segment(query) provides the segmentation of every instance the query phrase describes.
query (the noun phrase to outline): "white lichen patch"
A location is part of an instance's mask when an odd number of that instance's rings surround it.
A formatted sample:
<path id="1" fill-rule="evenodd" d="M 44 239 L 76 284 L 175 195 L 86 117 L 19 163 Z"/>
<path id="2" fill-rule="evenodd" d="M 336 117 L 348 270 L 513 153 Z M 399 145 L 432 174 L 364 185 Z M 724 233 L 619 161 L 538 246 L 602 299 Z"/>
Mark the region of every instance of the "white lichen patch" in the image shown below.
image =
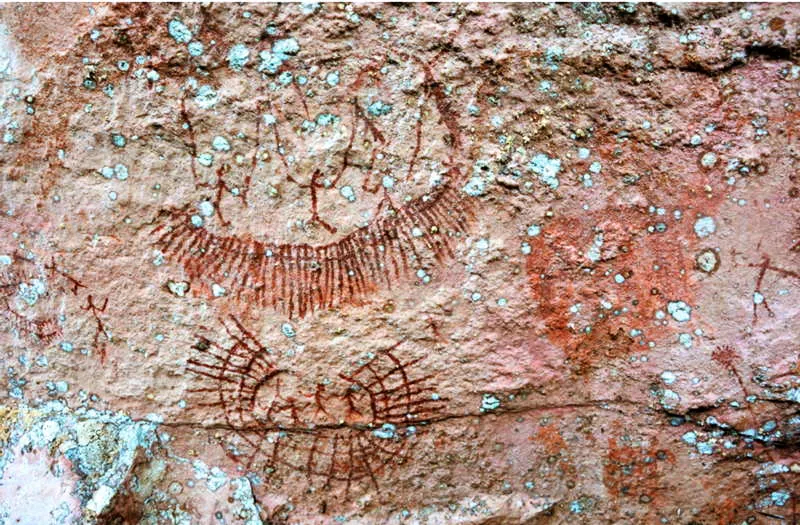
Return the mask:
<path id="1" fill-rule="evenodd" d="M 667 385 L 671 385 L 672 384 L 677 380 L 677 376 L 674 372 L 670 371 L 664 371 L 660 376 L 661 380 Z"/>
<path id="2" fill-rule="evenodd" d="M 600 261 L 601 257 L 601 250 L 604 243 L 604 236 L 602 232 L 596 234 L 591 244 L 587 250 L 585 255 L 588 259 L 594 263 Z"/>
<path id="3" fill-rule="evenodd" d="M 249 60 L 250 50 L 243 44 L 235 44 L 230 50 L 227 57 L 229 66 L 233 71 L 242 71 L 242 70 Z"/>
<path id="4" fill-rule="evenodd" d="M 296 333 L 296 332 L 293 326 L 289 323 L 283 323 L 281 327 L 281 331 L 285 337 L 290 338 L 291 338 L 295 337 Z"/>
<path id="5" fill-rule="evenodd" d="M 206 152 L 198 155 L 197 158 L 197 162 L 201 165 L 206 167 L 210 167 L 213 163 L 214 156 L 210 153 Z"/>
<path id="6" fill-rule="evenodd" d="M 390 423 L 384 423 L 381 428 L 373 431 L 374 436 L 380 439 L 394 439 L 397 437 L 396 426 Z"/>
<path id="7" fill-rule="evenodd" d="M 695 234 L 701 238 L 705 238 L 716 232 L 716 223 L 712 217 L 705 216 L 699 218 L 695 221 L 694 228 Z"/>
<path id="8" fill-rule="evenodd" d="M 253 493 L 251 484 L 249 479 L 243 476 L 232 480 L 232 485 L 234 489 L 233 496 L 235 500 L 242 508 L 236 513 L 244 525 L 263 525 L 263 522 L 260 518 L 258 507 Z"/>
<path id="9" fill-rule="evenodd" d="M 487 192 L 488 184 L 495 179 L 495 174 L 486 160 L 477 160 L 473 166 L 472 175 L 462 189 L 465 193 L 473 197 L 478 197 L 486 194 Z"/>
<path id="10" fill-rule="evenodd" d="M 672 316 L 675 321 L 682 323 L 689 321 L 691 318 L 691 314 L 692 308 L 688 304 L 683 301 L 679 300 L 680 301 L 672 301 L 668 303 L 667 308 L 668 313 Z"/>
<path id="11" fill-rule="evenodd" d="M 539 181 L 554 190 L 558 188 L 560 183 L 557 175 L 561 169 L 561 161 L 556 158 L 551 158 L 544 154 L 536 154 L 531 160 L 528 165 L 528 169 L 539 176 Z"/>
<path id="12" fill-rule="evenodd" d="M 195 479 L 205 481 L 207 489 L 212 492 L 216 492 L 228 482 L 228 477 L 219 467 L 210 467 L 198 459 L 192 462 L 192 466 L 194 471 Z"/>
<path id="13" fill-rule="evenodd" d="M 696 257 L 696 265 L 699 270 L 706 273 L 712 273 L 720 266 L 719 258 L 714 250 L 709 250 L 701 251 Z"/>
<path id="14" fill-rule="evenodd" d="M 178 297 L 184 297 L 186 293 L 189 289 L 189 283 L 184 281 L 168 281 L 167 286 L 170 292 Z"/>
<path id="15" fill-rule="evenodd" d="M 219 96 L 216 90 L 210 86 L 206 85 L 198 87 L 195 97 L 196 104 L 203 109 L 211 109 L 219 100 Z"/>
<path id="16" fill-rule="evenodd" d="M 706 152 L 701 158 L 701 163 L 704 167 L 709 168 L 713 167 L 717 161 L 717 155 L 712 152 Z"/>
<path id="17" fill-rule="evenodd" d="M 271 75 L 275 75 L 279 70 L 285 61 L 289 59 L 300 51 L 300 46 L 296 38 L 291 38 L 280 39 L 274 42 L 270 51 L 260 51 L 259 56 L 261 60 L 258 70 Z"/>
<path id="18" fill-rule="evenodd" d="M 219 136 L 215 136 L 212 142 L 212 148 L 217 151 L 224 152 L 229 151 L 231 148 L 229 141 L 225 137 Z"/>
<path id="19" fill-rule="evenodd" d="M 194 57 L 197 57 L 202 55 L 204 51 L 204 45 L 200 42 L 194 41 L 196 42 L 190 42 L 187 47 L 189 54 Z"/>
<path id="20" fill-rule="evenodd" d="M 681 400 L 680 396 L 675 392 L 671 390 L 665 389 L 660 393 L 659 398 L 660 403 L 665 409 L 670 410 L 674 409 L 680 404 Z"/>
<path id="21" fill-rule="evenodd" d="M 477 176 L 472 176 L 462 189 L 465 193 L 473 197 L 478 197 L 484 195 L 486 192 L 486 182 L 484 178 Z"/>
<path id="22" fill-rule="evenodd" d="M 541 233 L 542 229 L 540 225 L 536 224 L 532 224 L 527 228 L 526 232 L 529 237 L 532 237 L 537 236 Z"/>
<path id="23" fill-rule="evenodd" d="M 188 27 L 184 23 L 177 19 L 173 19 L 168 24 L 168 31 L 170 35 L 175 41 L 177 43 L 189 43 L 192 39 L 192 34 Z"/>
<path id="24" fill-rule="evenodd" d="M 354 191 L 352 187 L 347 185 L 340 188 L 340 195 L 350 202 L 356 202 L 356 196 Z"/>
<path id="25" fill-rule="evenodd" d="M 494 411 L 500 407 L 501 402 L 498 398 L 491 394 L 483 394 L 480 410 L 482 412 Z"/>
<path id="26" fill-rule="evenodd" d="M 210 217 L 214 215 L 215 209 L 214 204 L 207 200 L 204 200 L 199 203 L 197 207 L 199 212 L 201 216 L 206 217 Z"/>
<path id="27" fill-rule="evenodd" d="M 45 295 L 47 291 L 47 287 L 44 281 L 34 278 L 27 282 L 19 283 L 18 288 L 17 297 L 32 307 L 37 302 L 40 297 Z"/>

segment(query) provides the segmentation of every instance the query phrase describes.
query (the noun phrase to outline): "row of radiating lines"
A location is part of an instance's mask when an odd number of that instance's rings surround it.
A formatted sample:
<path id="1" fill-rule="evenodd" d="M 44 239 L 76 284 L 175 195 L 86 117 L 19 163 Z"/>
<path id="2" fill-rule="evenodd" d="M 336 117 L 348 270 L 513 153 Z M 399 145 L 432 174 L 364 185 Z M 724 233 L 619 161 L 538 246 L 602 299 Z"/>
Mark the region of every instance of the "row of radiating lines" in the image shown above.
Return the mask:
<path id="1" fill-rule="evenodd" d="M 218 400 L 197 405 L 221 408 L 228 424 L 250 449 L 244 456 L 232 456 L 248 469 L 261 460 L 272 466 L 282 465 L 306 474 L 311 482 L 321 478 L 328 486 L 332 481 L 345 482 L 347 491 L 352 483 L 366 478 L 378 488 L 377 476 L 395 460 L 403 458 L 408 452 L 410 443 L 404 438 L 386 440 L 376 437 L 372 432 L 384 423 L 392 423 L 403 429 L 414 424 L 425 424 L 424 418 L 436 416 L 444 400 L 430 396 L 434 389 L 426 384 L 433 375 L 409 378 L 408 369 L 420 362 L 421 358 L 402 363 L 392 352 L 398 345 L 380 352 L 376 358 L 362 365 L 351 375 L 340 374 L 340 378 L 364 390 L 370 399 L 372 428 L 330 427 L 281 429 L 258 423 L 252 414 L 257 389 L 265 379 L 275 375 L 277 368 L 265 358 L 266 349 L 232 317 L 235 324 L 244 335 L 238 336 L 225 324 L 226 330 L 235 343 L 228 349 L 203 337 L 194 348 L 202 355 L 202 359 L 189 359 L 188 370 L 201 377 L 215 381 L 212 386 L 192 389 L 195 394 L 217 393 Z"/>
<path id="2" fill-rule="evenodd" d="M 368 225 L 333 243 L 316 247 L 305 244 L 273 244 L 232 236 L 223 237 L 191 225 L 186 214 L 178 214 L 170 229 L 162 224 L 155 231 L 161 234 L 156 243 L 166 254 L 175 256 L 190 278 L 205 278 L 221 284 L 226 283 L 233 294 L 244 304 L 253 303 L 261 307 L 270 306 L 287 314 L 290 318 L 295 314 L 302 317 L 317 310 L 360 301 L 369 293 L 383 285 L 391 289 L 393 282 L 426 265 L 440 264 L 445 258 L 452 258 L 455 238 L 465 233 L 471 214 L 471 208 L 455 189 L 445 186 L 425 199 L 420 198 L 396 210 L 393 216 L 381 216 Z M 416 238 L 411 231 L 418 227 L 423 234 Z"/>
<path id="3" fill-rule="evenodd" d="M 273 363 L 267 359 L 268 351 L 237 319 L 231 316 L 230 321 L 234 325 L 235 330 L 223 321 L 224 329 L 234 342 L 230 348 L 226 348 L 211 340 L 201 336 L 193 348 L 198 354 L 198 358 L 192 358 L 187 361 L 187 369 L 195 375 L 214 381 L 212 386 L 193 388 L 190 392 L 202 395 L 216 394 L 218 400 L 198 403 L 199 406 L 219 408 L 223 410 L 226 421 L 230 427 L 238 429 L 252 427 L 257 423 L 252 414 L 255 407 L 255 398 L 259 384 L 278 372 Z"/>

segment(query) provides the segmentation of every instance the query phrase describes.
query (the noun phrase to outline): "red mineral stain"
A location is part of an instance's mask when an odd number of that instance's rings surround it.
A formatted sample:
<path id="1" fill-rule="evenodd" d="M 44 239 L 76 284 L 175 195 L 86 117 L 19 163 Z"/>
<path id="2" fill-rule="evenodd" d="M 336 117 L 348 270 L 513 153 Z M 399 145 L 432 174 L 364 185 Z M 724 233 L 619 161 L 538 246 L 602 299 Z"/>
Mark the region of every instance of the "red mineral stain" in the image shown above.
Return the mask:
<path id="1" fill-rule="evenodd" d="M 535 440 L 543 446 L 546 454 L 550 456 L 558 454 L 562 452 L 567 447 L 566 443 L 558 429 L 554 424 L 547 424 L 549 425 L 540 426 L 536 434 Z"/>
<path id="2" fill-rule="evenodd" d="M 531 437 L 531 440 L 537 443 L 542 448 L 545 455 L 552 464 L 558 471 L 560 477 L 569 480 L 574 480 L 576 473 L 576 469 L 568 454 L 568 445 L 556 423 L 550 423 L 539 427 L 535 435 Z"/>
<path id="3" fill-rule="evenodd" d="M 531 249 L 526 262 L 530 289 L 537 304 L 536 317 L 541 320 L 541 333 L 562 350 L 576 372 L 585 372 L 610 359 L 624 357 L 635 351 L 647 351 L 647 343 L 663 341 L 665 337 L 677 337 L 676 323 L 667 314 L 664 322 L 656 322 L 655 315 L 658 310 L 666 312 L 668 302 L 680 300 L 692 305 L 697 289 L 696 253 L 709 247 L 709 238 L 698 238 L 692 226 L 699 215 L 714 216 L 724 199 L 726 190 L 718 171 L 688 167 L 688 172 L 676 173 L 652 164 L 650 159 L 635 160 L 646 153 L 639 144 L 621 146 L 601 136 L 592 147 L 602 152 L 603 172 L 596 177 L 595 199 L 589 209 L 553 206 L 553 218 L 543 220 L 541 234 L 527 239 Z M 633 183 L 620 175 L 647 172 L 652 167 L 652 172 Z M 655 187 L 674 186 L 673 192 L 656 196 Z M 577 163 L 575 170 L 589 169 L 587 163 Z"/>
<path id="4" fill-rule="evenodd" d="M 529 280 L 548 339 L 563 349 L 568 359 L 577 370 L 584 371 L 603 359 L 621 357 L 644 347 L 630 334 L 633 329 L 642 330 L 644 339 L 654 340 L 668 333 L 668 328 L 653 325 L 656 310 L 666 311 L 668 301 L 679 300 L 690 302 L 693 296 L 692 278 L 688 270 L 694 267 L 693 251 L 686 249 L 686 235 L 647 233 L 647 226 L 659 220 L 642 209 L 626 206 L 610 217 L 607 212 L 588 213 L 575 217 L 551 221 L 540 235 L 530 240 L 531 252 L 526 262 Z M 603 238 L 597 262 L 590 261 L 586 255 L 601 233 Z M 570 308 L 581 303 L 580 312 L 576 315 Z M 618 283 L 613 279 L 619 274 L 624 282 Z M 601 301 L 612 307 L 606 309 Z"/>
<path id="5" fill-rule="evenodd" d="M 661 479 L 664 474 L 670 470 L 675 462 L 675 455 L 668 450 L 659 448 L 656 443 L 646 448 L 631 446 L 618 438 L 612 437 L 608 440 L 608 449 L 604 466 L 603 482 L 612 497 L 608 500 L 614 505 L 621 505 L 625 499 L 631 498 L 643 503 L 648 503 L 652 502 L 653 508 L 657 508 L 659 501 L 663 501 L 663 497 L 668 496 L 662 488 Z"/>
<path id="6" fill-rule="evenodd" d="M 716 520 L 717 525 L 728 525 L 732 523 L 738 523 L 743 520 L 737 520 L 740 514 L 742 504 L 731 498 L 725 497 L 715 504 L 713 509 L 709 509 L 712 514 L 716 516 Z"/>

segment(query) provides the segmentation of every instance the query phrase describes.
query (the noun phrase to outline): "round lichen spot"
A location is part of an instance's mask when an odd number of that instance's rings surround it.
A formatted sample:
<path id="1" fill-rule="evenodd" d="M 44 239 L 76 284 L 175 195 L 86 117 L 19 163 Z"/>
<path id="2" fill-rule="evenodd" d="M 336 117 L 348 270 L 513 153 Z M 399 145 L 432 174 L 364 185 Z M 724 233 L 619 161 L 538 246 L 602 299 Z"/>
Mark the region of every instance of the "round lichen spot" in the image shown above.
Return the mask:
<path id="1" fill-rule="evenodd" d="M 701 164 L 706 168 L 712 168 L 716 164 L 717 160 L 717 155 L 712 152 L 706 152 L 701 158 Z"/>
<path id="2" fill-rule="evenodd" d="M 710 274 L 714 272 L 719 268 L 720 262 L 718 255 L 713 249 L 706 249 L 697 254 L 695 261 L 696 261 L 696 268 L 700 271 Z"/>
<path id="3" fill-rule="evenodd" d="M 242 44 L 235 44 L 230 50 L 228 56 L 229 67 L 235 71 L 241 71 L 249 60 L 250 52 L 246 46 Z"/>
<path id="4" fill-rule="evenodd" d="M 678 301 L 670 301 L 667 306 L 667 309 L 669 313 L 677 322 L 682 323 L 689 321 L 691 318 L 691 314 L 692 308 L 685 302 L 680 300 Z"/>
<path id="5" fill-rule="evenodd" d="M 192 34 L 188 27 L 184 23 L 176 19 L 172 19 L 168 24 L 168 31 L 171 37 L 178 43 L 188 43 L 192 38 Z"/>
<path id="6" fill-rule="evenodd" d="M 195 41 L 189 43 L 187 47 L 189 54 L 194 57 L 197 57 L 202 55 L 204 51 L 204 45 L 200 42 Z"/>
<path id="7" fill-rule="evenodd" d="M 694 230 L 697 236 L 701 238 L 707 237 L 716 232 L 716 224 L 713 218 L 708 216 L 704 216 L 697 219 L 694 225 Z"/>
<path id="8" fill-rule="evenodd" d="M 215 136 L 212 142 L 212 146 L 214 150 L 219 151 L 230 151 L 231 147 L 227 139 L 221 136 Z"/>

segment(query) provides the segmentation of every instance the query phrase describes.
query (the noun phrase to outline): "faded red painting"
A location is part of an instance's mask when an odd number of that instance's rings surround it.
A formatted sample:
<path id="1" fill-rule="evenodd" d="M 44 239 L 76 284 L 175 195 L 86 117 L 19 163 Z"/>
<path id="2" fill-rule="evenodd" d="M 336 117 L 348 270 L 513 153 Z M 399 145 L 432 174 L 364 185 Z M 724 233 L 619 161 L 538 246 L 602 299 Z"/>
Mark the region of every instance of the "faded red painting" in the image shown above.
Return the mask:
<path id="1" fill-rule="evenodd" d="M 0 353 L 5 387 L 0 388 L 0 523 L 287 523 L 667 523 L 684 524 L 797 523 L 800 464 L 800 233 L 798 8 L 793 4 L 649 4 L 645 3 L 515 4 L 213 4 L 11 4 L 0 5 Z"/>

